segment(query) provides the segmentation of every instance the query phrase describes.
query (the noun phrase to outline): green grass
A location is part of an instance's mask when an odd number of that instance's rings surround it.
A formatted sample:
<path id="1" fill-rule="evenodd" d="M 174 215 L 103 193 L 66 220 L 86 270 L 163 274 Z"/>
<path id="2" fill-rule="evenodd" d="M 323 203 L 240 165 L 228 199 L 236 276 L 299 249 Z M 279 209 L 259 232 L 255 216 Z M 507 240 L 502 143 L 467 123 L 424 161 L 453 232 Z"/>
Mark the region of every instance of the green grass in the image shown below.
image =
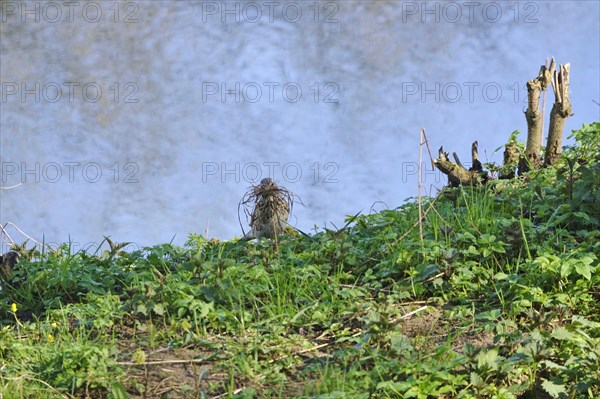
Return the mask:
<path id="1" fill-rule="evenodd" d="M 594 123 L 573 134 L 579 145 L 567 149 L 559 166 L 534 172 L 512 181 L 493 181 L 486 187 L 450 189 L 424 202 L 423 242 L 419 237 L 417 206 L 413 200 L 393 210 L 348 218 L 348 225 L 339 231 L 324 230 L 308 236 L 291 232 L 275 240 L 258 242 L 208 240 L 193 233 L 184 247 L 163 244 L 127 253 L 111 242 L 111 250 L 100 253 L 72 252 L 67 243 L 54 252 L 31 253 L 17 265 L 10 280 L 1 283 L 0 302 L 0 398 L 420 398 L 600 398 L 600 184 L 600 124 Z"/>

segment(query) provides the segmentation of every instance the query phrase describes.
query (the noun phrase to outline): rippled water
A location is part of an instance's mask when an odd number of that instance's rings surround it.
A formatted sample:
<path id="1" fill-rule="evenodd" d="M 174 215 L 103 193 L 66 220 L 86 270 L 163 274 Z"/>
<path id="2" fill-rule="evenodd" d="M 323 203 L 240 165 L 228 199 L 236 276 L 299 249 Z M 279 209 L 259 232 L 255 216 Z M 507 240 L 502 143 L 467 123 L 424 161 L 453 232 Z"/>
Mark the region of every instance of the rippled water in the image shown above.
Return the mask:
<path id="1" fill-rule="evenodd" d="M 599 2 L 409 2 L 391 1 L 199 2 L 187 1 L 83 2 L 79 3 L 0 1 L 1 64 L 1 140 L 2 186 L 23 185 L 2 192 L 0 222 L 13 222 L 34 238 L 54 242 L 71 240 L 81 246 L 101 240 L 103 235 L 144 246 L 172 240 L 181 244 L 192 231 L 222 238 L 239 236 L 238 203 L 251 181 L 269 175 L 300 197 L 304 205 L 296 204 L 292 224 L 308 232 L 314 225 L 342 225 L 345 215 L 397 206 L 417 192 L 418 135 L 423 126 L 435 152 L 441 145 L 468 160 L 470 143 L 477 138 L 484 160 L 501 162 L 501 152 L 493 153 L 515 128 L 525 132 L 525 81 L 534 78 L 545 59 L 554 55 L 559 63 L 571 62 L 571 94 L 575 115 L 567 121 L 567 131 L 600 118 L 600 102 Z M 426 165 L 424 189 L 434 191 L 445 184 L 445 178 Z M 14 230 L 9 230 L 17 242 L 25 239 Z M 554 95 L 548 93 L 547 115 Z"/>

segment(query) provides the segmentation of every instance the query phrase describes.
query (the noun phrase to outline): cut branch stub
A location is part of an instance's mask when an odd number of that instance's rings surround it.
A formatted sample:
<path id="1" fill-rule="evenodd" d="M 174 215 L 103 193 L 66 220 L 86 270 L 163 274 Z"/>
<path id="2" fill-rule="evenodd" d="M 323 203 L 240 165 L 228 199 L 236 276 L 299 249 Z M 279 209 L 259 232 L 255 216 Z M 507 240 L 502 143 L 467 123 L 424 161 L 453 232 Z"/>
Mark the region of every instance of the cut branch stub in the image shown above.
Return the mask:
<path id="1" fill-rule="evenodd" d="M 499 171 L 499 179 L 511 179 L 515 177 L 515 170 L 517 166 L 519 159 L 519 153 L 516 145 L 514 142 L 510 142 L 505 146 L 505 150 L 503 156 L 503 165 Z"/>
<path id="2" fill-rule="evenodd" d="M 527 141 L 525 154 L 526 158 L 519 161 L 519 174 L 524 173 L 531 169 L 536 169 L 541 165 L 540 146 L 542 135 L 542 131 L 543 117 L 539 103 L 541 93 L 547 89 L 551 82 L 555 66 L 555 62 L 553 57 L 549 67 L 542 65 L 536 78 L 527 82 L 528 98 L 528 107 L 525 113 L 528 129 Z"/>
<path id="3" fill-rule="evenodd" d="M 475 141 L 472 145 L 471 149 L 472 159 L 472 167 L 469 169 L 470 171 L 481 172 L 483 171 L 483 168 L 478 156 L 478 141 Z"/>
<path id="4" fill-rule="evenodd" d="M 457 187 L 460 185 L 477 185 L 485 183 L 490 178 L 483 169 L 478 157 L 477 148 L 477 141 L 475 141 L 472 146 L 472 167 L 467 170 L 460 162 L 457 155 L 453 153 L 456 163 L 452 163 L 449 159 L 449 154 L 443 150 L 443 146 L 439 149 L 438 159 L 434 159 L 434 163 L 439 170 L 448 176 L 449 185 L 453 187 Z"/>
<path id="5" fill-rule="evenodd" d="M 459 166 L 464 168 L 464 167 L 459 158 L 457 153 L 455 152 L 453 152 L 453 157 L 457 165 L 459 165 Z"/>
<path id="6" fill-rule="evenodd" d="M 550 119 L 548 136 L 544 161 L 545 166 L 553 165 L 560 157 L 562 152 L 562 139 L 564 127 L 567 118 L 573 114 L 571 104 L 569 98 L 569 82 L 570 64 L 560 65 L 559 71 L 554 71 L 552 82 L 553 89 L 555 96 L 555 102 L 550 113 Z"/>

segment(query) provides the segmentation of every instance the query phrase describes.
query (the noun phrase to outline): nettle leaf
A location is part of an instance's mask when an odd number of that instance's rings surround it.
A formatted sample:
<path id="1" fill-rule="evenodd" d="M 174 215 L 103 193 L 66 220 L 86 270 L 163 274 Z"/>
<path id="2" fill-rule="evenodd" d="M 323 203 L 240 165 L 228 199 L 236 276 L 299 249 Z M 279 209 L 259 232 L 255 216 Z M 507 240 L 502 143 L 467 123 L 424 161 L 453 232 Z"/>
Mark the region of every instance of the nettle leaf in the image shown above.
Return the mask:
<path id="1" fill-rule="evenodd" d="M 543 271 L 547 271 L 556 272 L 561 265 L 561 260 L 558 256 L 554 255 L 548 255 L 544 256 L 539 256 L 534 260 L 534 264 L 539 265 Z"/>
<path id="2" fill-rule="evenodd" d="M 479 255 L 479 252 L 475 246 L 471 245 L 470 245 L 464 253 L 468 255 Z M 486 256 L 485 253 L 484 256 Z M 485 250 L 487 250 L 486 248 Z"/>
<path id="3" fill-rule="evenodd" d="M 479 313 L 475 315 L 475 320 L 482 321 L 498 321 L 501 316 L 501 310 L 499 309 L 493 309 L 491 310 Z"/>
<path id="4" fill-rule="evenodd" d="M 558 293 L 560 294 L 555 294 L 554 299 L 557 302 L 564 305 L 568 305 L 572 303 L 572 299 L 571 294 L 563 293 Z"/>
<path id="5" fill-rule="evenodd" d="M 458 239 L 462 241 L 466 241 L 477 242 L 477 241 L 476 237 L 472 234 L 468 232 L 462 232 L 457 235 Z"/>
<path id="6" fill-rule="evenodd" d="M 310 317 L 311 321 L 317 322 L 317 323 L 325 321 L 327 318 L 325 314 L 319 310 L 313 311 Z"/>
<path id="7" fill-rule="evenodd" d="M 201 318 L 205 318 L 212 312 L 214 312 L 214 302 L 209 302 L 197 301 L 198 305 L 199 303 L 198 308 L 200 311 L 198 315 Z"/>
<path id="8" fill-rule="evenodd" d="M 164 307 L 162 303 L 158 303 L 153 306 L 153 310 L 157 315 L 162 316 L 164 315 L 165 311 Z"/>
<path id="9" fill-rule="evenodd" d="M 147 315 L 147 309 L 145 304 L 139 304 L 136 308 L 136 312 L 140 314 Z"/>
<path id="10" fill-rule="evenodd" d="M 568 368 L 564 366 L 550 360 L 549 360 L 542 361 L 546 367 L 550 369 L 562 371 L 567 371 L 568 369 Z"/>
<path id="11" fill-rule="evenodd" d="M 493 251 L 498 253 L 502 253 L 502 254 L 506 253 L 506 251 L 504 247 L 501 243 L 497 242 L 492 247 Z"/>
<path id="12" fill-rule="evenodd" d="M 576 216 L 589 222 L 591 219 L 589 215 L 587 213 L 583 212 L 574 212 L 574 216 Z"/>
<path id="13" fill-rule="evenodd" d="M 477 241 L 478 244 L 483 245 L 488 244 L 492 244 L 496 241 L 496 237 L 494 235 L 488 234 L 482 234 Z"/>
<path id="14" fill-rule="evenodd" d="M 471 372 L 470 374 L 470 378 L 471 384 L 475 387 L 482 387 L 485 383 L 483 378 L 478 374 L 474 372 Z"/>
<path id="15" fill-rule="evenodd" d="M 572 324 L 574 327 L 578 327 L 578 331 L 581 327 L 597 329 L 600 328 L 600 323 L 590 320 L 589 320 L 582 316 L 576 315 L 575 314 L 572 318 Z"/>
<path id="16" fill-rule="evenodd" d="M 416 268 L 419 273 L 416 279 L 414 280 L 418 281 L 422 281 L 439 272 L 439 268 L 438 266 L 433 264 L 428 264 L 430 265 L 420 265 Z"/>
<path id="17" fill-rule="evenodd" d="M 392 333 L 390 336 L 390 342 L 391 348 L 395 350 L 396 352 L 401 353 L 411 351 L 414 349 L 412 345 L 410 340 L 404 335 L 399 333 Z"/>
<path id="18" fill-rule="evenodd" d="M 574 335 L 565 328 L 565 327 L 561 326 L 554 329 L 551 334 L 553 338 L 561 340 L 570 340 L 574 339 Z"/>
<path id="19" fill-rule="evenodd" d="M 553 398 L 559 398 L 567 395 L 567 392 L 564 384 L 562 384 L 554 382 L 555 381 L 559 382 L 558 381 L 560 380 L 549 381 L 551 380 L 546 380 L 541 384 L 544 390 Z"/>
<path id="20" fill-rule="evenodd" d="M 507 273 L 499 272 L 492 277 L 496 280 L 506 280 L 508 277 Z"/>
<path id="21" fill-rule="evenodd" d="M 480 353 L 477 357 L 478 365 L 478 369 L 489 369 L 494 370 L 498 368 L 498 362 L 501 358 L 498 353 L 498 349 L 492 349 L 485 352 Z"/>

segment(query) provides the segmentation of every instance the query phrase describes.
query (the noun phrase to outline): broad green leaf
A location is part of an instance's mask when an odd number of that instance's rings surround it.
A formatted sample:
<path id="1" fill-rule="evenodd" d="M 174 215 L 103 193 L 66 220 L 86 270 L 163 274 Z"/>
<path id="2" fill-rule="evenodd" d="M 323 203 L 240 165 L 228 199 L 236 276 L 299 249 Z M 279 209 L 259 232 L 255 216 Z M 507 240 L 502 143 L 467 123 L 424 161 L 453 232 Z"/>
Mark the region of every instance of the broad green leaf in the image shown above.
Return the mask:
<path id="1" fill-rule="evenodd" d="M 591 280 L 591 268 L 589 265 L 582 263 L 576 263 L 575 265 L 575 269 L 577 273 L 587 279 L 588 281 Z"/>
<path id="2" fill-rule="evenodd" d="M 561 340 L 572 340 L 575 336 L 564 327 L 562 326 L 561 326 L 554 329 L 551 334 L 553 338 Z"/>
<path id="3" fill-rule="evenodd" d="M 565 385 L 563 384 L 558 384 L 554 382 L 549 380 L 544 380 L 546 381 L 542 382 L 542 386 L 547 393 L 553 398 L 559 398 L 564 395 L 566 396 L 567 395 L 567 391 L 565 389 Z"/>
<path id="4" fill-rule="evenodd" d="M 115 383 L 112 383 L 110 392 L 109 397 L 111 399 L 128 399 L 129 397 L 127 392 L 125 388 L 122 383 L 118 382 L 113 382 Z"/>
<path id="5" fill-rule="evenodd" d="M 506 280 L 508 276 L 508 275 L 502 272 L 501 272 L 494 274 L 494 279 L 497 280 Z"/>
<path id="6" fill-rule="evenodd" d="M 583 212 L 574 212 L 574 215 L 589 222 L 591 220 L 590 216 L 587 213 Z"/>
<path id="7" fill-rule="evenodd" d="M 497 363 L 500 358 L 498 354 L 498 349 L 492 349 L 481 353 L 477 356 L 478 364 L 478 368 L 488 368 L 493 370 L 497 369 L 498 364 Z"/>

